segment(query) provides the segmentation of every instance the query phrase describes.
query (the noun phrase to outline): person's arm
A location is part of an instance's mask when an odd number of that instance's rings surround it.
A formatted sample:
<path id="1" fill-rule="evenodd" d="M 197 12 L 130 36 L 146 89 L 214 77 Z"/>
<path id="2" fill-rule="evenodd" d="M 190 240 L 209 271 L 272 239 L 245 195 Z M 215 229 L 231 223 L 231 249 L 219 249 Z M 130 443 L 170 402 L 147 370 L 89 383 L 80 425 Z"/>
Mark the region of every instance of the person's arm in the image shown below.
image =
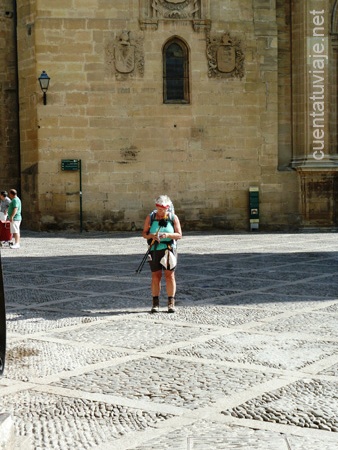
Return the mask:
<path id="1" fill-rule="evenodd" d="M 13 208 L 11 215 L 9 218 L 10 221 L 14 221 L 13 220 L 18 210 L 18 207 L 14 207 L 16 208 Z"/>
<path id="2" fill-rule="evenodd" d="M 182 238 L 182 234 L 181 225 L 179 220 L 177 216 L 175 214 L 174 219 L 174 224 L 173 222 L 174 228 L 174 233 L 163 233 L 161 234 L 161 238 L 165 238 L 169 239 L 178 240 Z"/>
<path id="3" fill-rule="evenodd" d="M 5 203 L 4 201 L 5 212 L 6 216 L 8 213 L 9 206 L 11 202 L 10 201 L 6 201 Z"/>
<path id="4" fill-rule="evenodd" d="M 176 232 L 171 235 L 171 239 L 178 240 L 182 238 L 182 231 L 180 222 L 178 217 L 175 214 L 174 226 L 174 230 Z"/>
<path id="5" fill-rule="evenodd" d="M 151 227 L 150 219 L 150 215 L 148 215 L 145 220 L 142 235 L 142 237 L 148 240 L 151 239 L 159 242 L 160 240 L 158 236 L 158 234 L 149 233 L 149 231 Z"/>

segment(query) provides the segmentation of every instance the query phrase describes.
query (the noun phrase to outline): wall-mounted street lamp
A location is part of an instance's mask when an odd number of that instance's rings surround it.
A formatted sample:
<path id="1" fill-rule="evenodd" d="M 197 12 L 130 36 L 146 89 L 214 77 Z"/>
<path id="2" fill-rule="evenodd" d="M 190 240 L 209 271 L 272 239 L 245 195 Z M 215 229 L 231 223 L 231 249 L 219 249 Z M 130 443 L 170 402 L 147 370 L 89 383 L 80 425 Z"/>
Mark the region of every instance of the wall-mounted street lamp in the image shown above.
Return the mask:
<path id="1" fill-rule="evenodd" d="M 43 104 L 45 105 L 47 104 L 47 100 L 46 93 L 48 89 L 49 85 L 50 78 L 45 71 L 42 71 L 42 72 L 39 78 L 38 78 L 40 85 L 41 89 L 43 92 Z"/>

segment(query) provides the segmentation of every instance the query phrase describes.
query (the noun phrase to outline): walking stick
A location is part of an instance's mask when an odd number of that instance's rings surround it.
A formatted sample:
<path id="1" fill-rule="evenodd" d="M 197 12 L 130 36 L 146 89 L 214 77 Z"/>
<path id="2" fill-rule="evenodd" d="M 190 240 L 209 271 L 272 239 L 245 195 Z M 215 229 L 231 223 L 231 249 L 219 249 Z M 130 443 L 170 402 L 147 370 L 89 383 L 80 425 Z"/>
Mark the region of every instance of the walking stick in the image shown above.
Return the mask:
<path id="1" fill-rule="evenodd" d="M 153 244 L 153 242 L 149 247 L 142 260 L 139 266 L 136 270 L 137 275 L 138 274 L 141 273 L 142 270 L 150 252 L 150 249 Z"/>
<path id="2" fill-rule="evenodd" d="M 155 242 L 157 243 L 158 242 L 154 239 L 153 238 L 149 246 L 147 251 L 144 256 L 139 266 L 136 270 L 137 275 L 138 274 L 141 273 L 142 270 L 150 252 L 151 247 L 152 247 Z M 161 227 L 161 225 L 160 225 L 156 233 L 156 235 L 159 231 Z"/>
<path id="3" fill-rule="evenodd" d="M 138 274 L 141 273 L 142 270 L 150 252 L 151 247 L 153 246 L 156 241 L 156 245 L 157 243 L 158 242 L 154 239 L 152 239 L 147 251 L 143 257 L 143 258 L 139 266 L 136 270 L 137 275 Z M 165 216 L 165 218 L 160 220 L 159 222 L 159 226 L 156 233 L 157 235 L 159 232 L 161 227 L 165 227 L 167 224 L 167 216 Z"/>

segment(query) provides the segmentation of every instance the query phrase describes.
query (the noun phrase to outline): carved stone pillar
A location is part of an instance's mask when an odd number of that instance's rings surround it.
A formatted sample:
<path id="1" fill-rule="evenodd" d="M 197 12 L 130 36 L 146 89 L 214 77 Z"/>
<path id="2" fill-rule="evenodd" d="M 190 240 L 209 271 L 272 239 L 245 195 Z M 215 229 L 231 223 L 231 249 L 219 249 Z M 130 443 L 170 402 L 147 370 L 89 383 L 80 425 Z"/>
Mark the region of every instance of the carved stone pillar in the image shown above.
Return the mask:
<path id="1" fill-rule="evenodd" d="M 336 155 L 332 155 L 330 151 L 330 132 L 329 128 L 330 118 L 329 74 L 330 54 L 329 39 L 331 18 L 330 13 L 329 1 L 311 0 L 299 0 L 293 3 L 292 44 L 293 98 L 293 167 L 303 166 L 318 167 L 331 166 L 336 164 Z"/>
<path id="2" fill-rule="evenodd" d="M 330 67 L 332 63 L 330 34 L 331 20 L 331 9 L 329 0 L 299 0 L 293 2 L 292 37 L 293 107 L 293 156 L 292 165 L 300 175 L 301 187 L 301 201 L 303 222 L 304 226 L 314 226 L 331 227 L 336 226 L 336 215 L 337 179 L 338 163 L 336 149 L 331 145 L 330 132 L 330 112 L 332 108 L 330 100 Z"/>

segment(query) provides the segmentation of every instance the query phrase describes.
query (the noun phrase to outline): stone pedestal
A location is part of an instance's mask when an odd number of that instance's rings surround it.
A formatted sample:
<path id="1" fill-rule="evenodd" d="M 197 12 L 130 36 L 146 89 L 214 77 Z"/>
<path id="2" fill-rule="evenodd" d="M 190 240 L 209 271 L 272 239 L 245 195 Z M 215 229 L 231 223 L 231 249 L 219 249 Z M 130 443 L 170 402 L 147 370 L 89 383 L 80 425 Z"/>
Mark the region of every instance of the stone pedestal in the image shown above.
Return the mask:
<path id="1" fill-rule="evenodd" d="M 302 227 L 308 227 L 335 228 L 338 224 L 337 204 L 338 184 L 338 169 L 320 169 L 298 168 L 297 171 L 300 175 L 301 187 L 301 193 L 300 191 L 301 201 Z"/>

